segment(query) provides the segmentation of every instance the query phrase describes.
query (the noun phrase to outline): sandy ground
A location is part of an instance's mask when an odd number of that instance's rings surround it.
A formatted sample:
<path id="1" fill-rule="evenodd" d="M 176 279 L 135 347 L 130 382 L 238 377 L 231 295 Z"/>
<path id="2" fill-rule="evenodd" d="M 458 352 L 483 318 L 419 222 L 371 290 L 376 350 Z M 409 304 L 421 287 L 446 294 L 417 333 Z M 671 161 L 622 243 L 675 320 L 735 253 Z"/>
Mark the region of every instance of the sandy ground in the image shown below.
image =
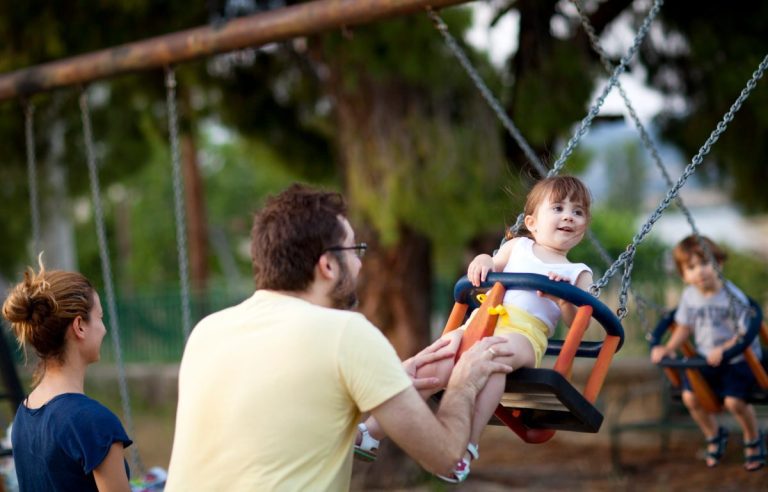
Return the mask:
<path id="1" fill-rule="evenodd" d="M 428 475 L 412 461 L 396 461 L 389 469 L 384 458 L 372 464 L 355 462 L 352 490 L 357 491 L 397 490 L 419 492 L 447 490 L 465 491 L 644 491 L 768 491 L 768 467 L 752 474 L 743 470 L 741 436 L 732 420 L 723 420 L 733 431 L 724 461 L 716 469 L 706 469 L 703 460 L 703 439 L 684 411 L 676 417 L 689 429 L 672 431 L 667 449 L 661 447 L 661 434 L 653 430 L 622 433 L 621 464 L 614 463 L 610 441 L 611 429 L 619 422 L 625 423 L 656 418 L 659 414 L 660 385 L 658 372 L 652 370 L 646 359 L 621 361 L 615 363 L 601 395 L 605 420 L 599 434 L 560 432 L 549 442 L 542 444 L 526 444 L 505 427 L 488 426 L 480 443 L 480 459 L 472 464 L 472 472 L 467 482 L 459 485 L 448 485 Z M 135 439 L 144 465 L 167 467 L 172 444 L 175 409 L 176 367 L 145 367 L 131 384 L 134 395 Z M 114 379 L 107 373 L 105 390 L 94 395 L 116 410 L 120 408 L 119 401 L 109 401 L 105 393 L 114 393 Z M 761 426 L 768 429 L 768 406 L 757 407 Z M 375 470 L 379 476 L 376 482 L 366 481 Z M 100 385 L 94 380 L 90 386 L 96 391 Z"/>
<path id="2" fill-rule="evenodd" d="M 627 433 L 622 439 L 621 466 L 614 466 L 610 445 L 605 438 L 594 439 L 591 435 L 580 438 L 578 434 L 557 435 L 549 442 L 542 444 L 525 444 L 504 427 L 489 427 L 481 442 L 481 458 L 472 464 L 472 472 L 466 483 L 451 486 L 430 478 L 426 484 L 414 487 L 377 489 L 412 491 L 454 490 L 458 492 L 481 491 L 644 491 L 768 491 L 768 468 L 749 473 L 744 470 L 739 436 L 732 436 L 725 458 L 717 468 L 709 469 L 704 465 L 703 456 L 704 447 L 696 431 L 676 431 L 671 434 L 668 449 L 662 451 L 659 439 L 649 439 L 649 433 L 644 433 L 642 446 L 633 445 L 633 434 Z M 378 490 L 357 483 L 354 490 Z"/>

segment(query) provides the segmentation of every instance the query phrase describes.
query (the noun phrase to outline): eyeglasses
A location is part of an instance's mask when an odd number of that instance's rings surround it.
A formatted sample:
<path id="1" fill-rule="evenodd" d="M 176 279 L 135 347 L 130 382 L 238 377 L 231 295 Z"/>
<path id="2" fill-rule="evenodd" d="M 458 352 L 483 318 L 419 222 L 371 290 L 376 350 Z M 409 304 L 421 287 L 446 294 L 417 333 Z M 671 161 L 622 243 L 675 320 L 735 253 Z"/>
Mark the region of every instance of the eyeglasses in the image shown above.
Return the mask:
<path id="1" fill-rule="evenodd" d="M 325 251 L 341 251 L 350 250 L 354 251 L 354 253 L 359 259 L 364 257 L 368 247 L 366 243 L 359 243 L 352 246 L 336 246 L 327 248 Z"/>

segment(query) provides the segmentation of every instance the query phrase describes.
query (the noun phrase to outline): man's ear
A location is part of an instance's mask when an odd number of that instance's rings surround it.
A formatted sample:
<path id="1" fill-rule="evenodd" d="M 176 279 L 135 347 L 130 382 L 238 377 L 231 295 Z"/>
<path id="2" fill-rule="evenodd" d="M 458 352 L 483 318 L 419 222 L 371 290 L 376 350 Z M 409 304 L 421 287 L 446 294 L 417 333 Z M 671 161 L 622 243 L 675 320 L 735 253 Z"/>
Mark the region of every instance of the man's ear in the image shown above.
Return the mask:
<path id="1" fill-rule="evenodd" d="M 81 339 L 85 338 L 86 331 L 83 323 L 83 319 L 81 316 L 77 316 L 72 322 L 71 327 L 73 333 L 75 337 Z"/>
<path id="2" fill-rule="evenodd" d="M 330 254 L 326 253 L 323 253 L 318 260 L 316 267 L 317 273 L 320 278 L 327 279 L 333 279 L 336 275 L 336 271 L 338 267 Z"/>

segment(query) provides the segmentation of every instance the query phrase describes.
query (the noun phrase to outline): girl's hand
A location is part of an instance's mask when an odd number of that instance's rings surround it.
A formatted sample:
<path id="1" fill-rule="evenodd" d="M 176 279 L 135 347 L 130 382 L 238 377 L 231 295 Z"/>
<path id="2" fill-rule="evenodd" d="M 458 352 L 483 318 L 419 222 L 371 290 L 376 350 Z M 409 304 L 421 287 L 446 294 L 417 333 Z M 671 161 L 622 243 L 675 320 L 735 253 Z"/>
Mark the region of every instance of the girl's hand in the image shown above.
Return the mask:
<path id="1" fill-rule="evenodd" d="M 488 273 L 493 271 L 494 268 L 493 259 L 489 254 L 482 254 L 475 257 L 468 267 L 467 272 L 467 277 L 473 286 L 478 287 L 482 281 L 486 279 Z"/>
<path id="2" fill-rule="evenodd" d="M 571 304 L 563 300 L 558 297 L 551 295 L 537 289 L 537 296 L 542 297 L 549 299 L 558 304 L 562 312 L 564 306 Z M 566 282 L 570 283 L 570 278 L 553 272 L 548 272 L 548 278 L 553 281 L 558 282 Z"/>

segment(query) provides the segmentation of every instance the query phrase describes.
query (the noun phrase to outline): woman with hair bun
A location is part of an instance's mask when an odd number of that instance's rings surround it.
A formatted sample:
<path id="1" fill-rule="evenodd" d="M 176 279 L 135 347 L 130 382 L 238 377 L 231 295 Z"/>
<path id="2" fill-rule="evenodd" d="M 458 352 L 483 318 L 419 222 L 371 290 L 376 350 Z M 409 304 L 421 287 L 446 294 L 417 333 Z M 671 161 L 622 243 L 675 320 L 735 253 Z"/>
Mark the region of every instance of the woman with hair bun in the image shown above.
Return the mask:
<path id="1" fill-rule="evenodd" d="M 10 323 L 14 336 L 27 355 L 30 346 L 40 360 L 33 379 L 33 389 L 17 410 L 11 438 L 20 491 L 130 491 L 128 467 L 123 455 L 124 448 L 132 444 L 117 416 L 103 405 L 83 394 L 87 365 L 99 361 L 101 343 L 106 332 L 99 296 L 88 279 L 79 273 L 57 270 L 46 271 L 40 258 L 37 274 L 30 268 L 24 275 L 24 279 L 11 289 L 2 307 L 2 314 Z"/>

